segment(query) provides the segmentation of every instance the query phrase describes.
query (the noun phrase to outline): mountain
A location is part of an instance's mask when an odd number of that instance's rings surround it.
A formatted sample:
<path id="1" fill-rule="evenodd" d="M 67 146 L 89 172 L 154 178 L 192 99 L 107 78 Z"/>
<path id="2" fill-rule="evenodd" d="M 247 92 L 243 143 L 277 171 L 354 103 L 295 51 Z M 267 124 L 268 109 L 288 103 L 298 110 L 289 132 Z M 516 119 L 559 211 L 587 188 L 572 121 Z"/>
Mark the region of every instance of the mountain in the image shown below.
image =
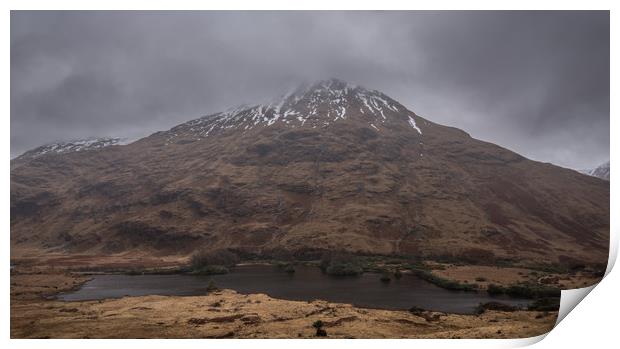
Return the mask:
<path id="1" fill-rule="evenodd" d="M 593 169 L 585 170 L 581 171 L 582 173 L 599 178 L 610 181 L 610 162 L 608 161 L 604 163 Z"/>
<path id="2" fill-rule="evenodd" d="M 460 129 L 439 125 L 421 117 L 383 93 L 333 79 L 302 86 L 267 104 L 239 107 L 193 120 L 126 145 L 34 157 L 11 168 L 11 250 L 14 255 L 35 250 L 74 254 L 80 253 L 107 254 L 138 251 L 155 255 L 187 255 L 198 248 L 231 248 L 242 254 L 269 256 L 284 249 L 300 257 L 314 256 L 327 249 L 342 249 L 359 253 L 414 256 L 476 262 L 501 259 L 534 263 L 606 262 L 609 237 L 609 182 L 545 163 L 534 162 L 499 146 L 475 139 Z"/>
<path id="3" fill-rule="evenodd" d="M 57 142 L 47 144 L 28 151 L 16 158 L 17 161 L 34 159 L 44 155 L 59 154 L 99 149 L 113 145 L 120 145 L 124 144 L 125 140 L 120 138 L 102 137 L 98 138 L 89 138 Z"/>

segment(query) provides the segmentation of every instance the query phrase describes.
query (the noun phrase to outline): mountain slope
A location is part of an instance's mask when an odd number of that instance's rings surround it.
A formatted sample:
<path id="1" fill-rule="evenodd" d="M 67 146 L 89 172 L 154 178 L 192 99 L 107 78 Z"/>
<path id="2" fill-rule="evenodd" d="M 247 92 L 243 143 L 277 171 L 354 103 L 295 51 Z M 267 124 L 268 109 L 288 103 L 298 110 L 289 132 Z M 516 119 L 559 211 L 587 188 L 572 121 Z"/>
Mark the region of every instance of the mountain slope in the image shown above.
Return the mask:
<path id="1" fill-rule="evenodd" d="M 477 261 L 496 259 L 566 263 L 577 260 L 592 263 L 606 263 L 609 232 L 609 183 L 552 165 L 535 162 L 493 144 L 473 139 L 463 131 L 429 122 L 382 93 L 330 79 L 302 87 L 270 104 L 242 107 L 197 119 L 126 145 L 32 159 L 11 171 L 11 234 L 12 252 L 34 248 L 67 253 L 89 252 L 105 254 L 139 250 L 154 254 L 188 254 L 198 247 L 235 249 L 243 253 L 268 255 L 281 248 L 306 257 L 325 249 L 345 249 L 353 252 L 459 258 Z"/>

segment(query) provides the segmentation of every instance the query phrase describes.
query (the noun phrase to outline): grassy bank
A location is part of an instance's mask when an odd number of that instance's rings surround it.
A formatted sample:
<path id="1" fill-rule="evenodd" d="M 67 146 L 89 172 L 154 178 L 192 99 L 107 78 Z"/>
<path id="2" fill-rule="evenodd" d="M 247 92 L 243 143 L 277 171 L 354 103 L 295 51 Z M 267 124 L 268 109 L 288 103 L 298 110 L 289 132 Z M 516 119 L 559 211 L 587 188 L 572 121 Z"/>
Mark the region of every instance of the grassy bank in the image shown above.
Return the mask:
<path id="1" fill-rule="evenodd" d="M 559 298 L 561 293 L 561 289 L 554 287 L 531 284 L 519 284 L 506 287 L 490 284 L 487 289 L 487 292 L 491 295 L 507 295 L 513 297 L 530 299 L 553 298 Z"/>
<path id="2" fill-rule="evenodd" d="M 478 284 L 470 284 L 460 283 L 456 281 L 443 278 L 437 276 L 426 270 L 416 269 L 412 269 L 412 272 L 418 277 L 439 287 L 450 290 L 461 291 L 478 291 Z"/>

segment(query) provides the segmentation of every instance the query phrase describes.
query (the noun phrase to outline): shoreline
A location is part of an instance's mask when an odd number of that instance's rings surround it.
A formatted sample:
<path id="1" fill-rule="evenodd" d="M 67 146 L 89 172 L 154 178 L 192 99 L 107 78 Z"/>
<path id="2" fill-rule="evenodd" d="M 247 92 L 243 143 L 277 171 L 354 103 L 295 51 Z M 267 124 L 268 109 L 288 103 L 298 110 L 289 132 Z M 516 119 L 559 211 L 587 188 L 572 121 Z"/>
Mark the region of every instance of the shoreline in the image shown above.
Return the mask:
<path id="1" fill-rule="evenodd" d="M 465 315 L 428 311 L 417 312 L 363 308 L 341 303 L 332 303 L 318 300 L 310 302 L 281 300 L 262 294 L 245 295 L 229 290 L 223 290 L 200 296 L 145 296 L 89 301 L 69 302 L 42 298 L 43 291 L 53 289 L 57 292 L 67 291 L 73 287 L 84 285 L 88 278 L 63 271 L 49 271 L 32 274 L 21 274 L 17 271 L 11 275 L 11 338 L 201 338 L 315 338 L 312 326 L 313 321 L 320 320 L 327 324 L 328 338 L 508 338 L 536 336 L 549 331 L 554 325 L 557 312 L 523 311 L 506 312 L 489 310 L 479 315 Z"/>
<path id="2" fill-rule="evenodd" d="M 178 295 L 161 293 L 157 293 L 141 295 L 131 295 L 113 296 L 73 300 L 58 298 L 63 294 L 76 292 L 94 278 L 88 278 L 78 285 L 72 288 L 47 297 L 45 299 L 52 299 L 64 302 L 70 302 L 93 301 L 119 299 L 126 297 L 140 297 L 155 296 L 178 297 L 192 297 L 199 296 L 199 294 Z M 362 309 L 382 310 L 391 311 L 409 311 L 413 309 L 420 311 L 438 312 L 457 315 L 474 315 L 478 309 L 470 311 L 444 311 L 437 309 L 415 305 L 403 307 L 386 307 L 358 304 L 351 302 L 338 301 L 339 304 L 343 304 Z M 274 299 L 284 301 L 295 301 L 310 302 L 314 301 L 333 302 L 328 299 L 318 298 L 310 298 L 306 299 L 281 297 L 273 295 L 268 292 L 245 292 L 227 287 L 219 288 L 216 283 L 216 291 L 233 292 L 245 296 L 251 296 L 259 294 L 264 294 Z M 486 302 L 480 302 L 479 307 L 491 303 L 499 304 L 525 311 L 528 310 L 528 306 L 532 304 L 534 300 L 529 300 L 529 305 L 519 305 L 509 304 L 511 300 L 518 300 L 525 301 L 525 299 L 514 297 L 508 297 L 508 299 L 504 298 L 492 299 Z M 109 275 L 144 276 L 153 276 L 179 275 L 196 276 L 189 273 L 163 274 L 152 274 L 154 273 L 136 275 L 110 272 L 99 272 L 91 274 L 85 273 L 81 273 L 77 275 L 90 276 Z M 270 266 L 270 264 L 261 263 L 257 264 L 240 264 L 239 267 L 258 266 Z M 484 296 L 488 295 L 486 291 L 482 290 L 471 290 L 466 292 L 478 294 Z M 419 277 L 414 273 L 405 273 L 413 277 Z M 382 274 L 375 272 L 367 272 L 379 276 Z M 207 294 L 214 292 L 206 290 Z M 431 284 L 428 280 L 420 279 Z"/>
<path id="3" fill-rule="evenodd" d="M 486 291 L 492 286 L 494 292 L 503 292 L 508 294 L 507 289 L 512 286 L 521 285 L 526 288 L 554 288 L 558 290 L 562 289 L 579 288 L 595 284 L 601 280 L 593 272 L 585 273 L 577 272 L 560 274 L 556 272 L 544 272 L 539 269 L 533 269 L 508 265 L 504 266 L 471 265 L 442 263 L 430 260 L 418 262 L 413 264 L 399 258 L 382 258 L 378 255 L 361 259 L 364 272 L 385 273 L 391 276 L 397 271 L 403 274 L 415 274 L 420 278 L 434 285 L 444 289 L 457 291 L 476 292 Z M 93 258 L 96 263 L 90 263 L 76 267 L 73 257 L 66 255 L 59 259 L 62 263 L 55 263 L 57 268 L 81 275 L 123 274 L 130 275 L 142 275 L 191 274 L 191 270 L 186 259 L 174 258 L 165 263 L 141 258 L 134 260 L 119 260 L 106 261 L 114 256 L 107 256 L 101 259 Z M 299 265 L 314 266 L 319 267 L 319 261 L 282 261 L 265 259 L 261 260 L 250 259 L 241 261 L 234 266 L 242 267 L 256 265 L 268 266 Z M 11 267 L 25 267 L 40 268 L 41 264 L 29 262 L 22 265 L 18 259 L 11 259 Z M 488 277 L 489 273 L 502 278 L 496 279 Z M 84 257 L 77 255 L 77 260 Z M 520 298 L 518 294 L 515 298 Z"/>

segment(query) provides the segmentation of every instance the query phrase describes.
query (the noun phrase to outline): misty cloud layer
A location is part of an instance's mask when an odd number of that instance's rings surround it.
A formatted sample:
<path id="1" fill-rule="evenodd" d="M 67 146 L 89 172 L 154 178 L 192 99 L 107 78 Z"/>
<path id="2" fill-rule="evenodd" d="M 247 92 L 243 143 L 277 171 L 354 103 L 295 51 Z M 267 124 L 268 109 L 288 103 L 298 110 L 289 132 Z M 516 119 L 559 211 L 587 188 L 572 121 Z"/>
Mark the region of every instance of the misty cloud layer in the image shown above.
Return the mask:
<path id="1" fill-rule="evenodd" d="M 386 93 L 420 115 L 433 121 L 463 129 L 475 137 L 501 145 L 533 159 L 574 168 L 590 168 L 609 159 L 609 12 L 171 12 L 11 12 L 11 157 L 50 141 L 95 136 L 114 136 L 136 138 L 239 104 L 268 101 L 301 81 L 335 77 Z"/>

